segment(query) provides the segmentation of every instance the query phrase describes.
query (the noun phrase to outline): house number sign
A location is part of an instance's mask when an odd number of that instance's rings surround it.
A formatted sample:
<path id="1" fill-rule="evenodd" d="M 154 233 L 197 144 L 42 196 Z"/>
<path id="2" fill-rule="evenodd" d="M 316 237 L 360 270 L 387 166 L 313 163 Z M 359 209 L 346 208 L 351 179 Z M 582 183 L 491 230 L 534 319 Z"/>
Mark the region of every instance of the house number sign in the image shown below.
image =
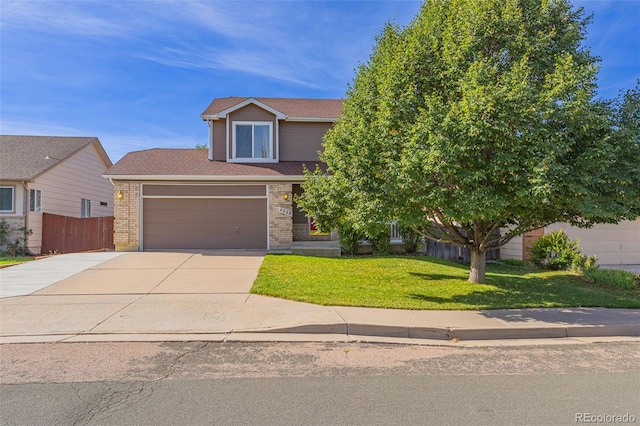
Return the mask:
<path id="1" fill-rule="evenodd" d="M 280 213 L 287 216 L 291 217 L 293 216 L 293 212 L 290 210 L 286 209 L 282 207 L 278 207 L 278 209 L 279 213 Z"/>

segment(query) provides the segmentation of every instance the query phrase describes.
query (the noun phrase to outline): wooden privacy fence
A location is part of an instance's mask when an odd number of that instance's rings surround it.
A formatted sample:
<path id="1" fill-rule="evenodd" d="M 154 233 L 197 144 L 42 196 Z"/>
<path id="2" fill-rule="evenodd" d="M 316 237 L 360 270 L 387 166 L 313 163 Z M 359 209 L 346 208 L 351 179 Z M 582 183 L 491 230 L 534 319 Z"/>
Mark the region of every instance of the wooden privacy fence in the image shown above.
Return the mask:
<path id="1" fill-rule="evenodd" d="M 114 217 L 103 217 L 79 218 L 43 213 L 43 222 L 42 253 L 56 252 L 61 253 L 72 253 L 92 250 L 107 249 L 114 249 L 114 243 L 113 235 L 114 229 Z"/>
<path id="2" fill-rule="evenodd" d="M 449 244 L 441 243 L 430 240 L 427 240 L 425 244 L 425 254 L 427 255 L 452 261 L 466 263 L 470 263 L 471 258 L 471 254 L 469 249 Z M 486 252 L 486 260 L 499 260 L 499 249 L 495 250 L 490 250 Z"/>

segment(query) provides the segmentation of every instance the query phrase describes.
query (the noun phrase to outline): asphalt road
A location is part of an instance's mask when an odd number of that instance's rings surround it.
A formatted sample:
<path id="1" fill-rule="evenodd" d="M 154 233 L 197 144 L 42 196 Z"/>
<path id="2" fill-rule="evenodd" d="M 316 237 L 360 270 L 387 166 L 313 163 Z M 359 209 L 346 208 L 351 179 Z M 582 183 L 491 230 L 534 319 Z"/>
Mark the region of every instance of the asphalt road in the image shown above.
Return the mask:
<path id="1" fill-rule="evenodd" d="M 456 348 L 356 344 L 233 343 L 193 343 L 123 343 L 28 345 L 0 345 L 2 380 L 0 391 L 0 423 L 4 425 L 46 425 L 120 424 L 125 425 L 222 424 L 263 424 L 267 425 L 306 424 L 510 424 L 551 424 L 610 423 L 640 423 L 640 343 L 617 343 L 567 346 Z"/>

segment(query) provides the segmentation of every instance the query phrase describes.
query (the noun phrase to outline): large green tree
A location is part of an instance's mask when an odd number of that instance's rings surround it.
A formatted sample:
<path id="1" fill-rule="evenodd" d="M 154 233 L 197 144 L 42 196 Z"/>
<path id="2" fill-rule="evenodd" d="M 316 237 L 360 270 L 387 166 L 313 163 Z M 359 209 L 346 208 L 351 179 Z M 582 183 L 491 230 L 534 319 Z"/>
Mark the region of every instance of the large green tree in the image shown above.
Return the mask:
<path id="1" fill-rule="evenodd" d="M 428 238 L 465 247 L 471 250 L 470 282 L 485 282 L 485 251 L 499 247 L 526 231 L 561 221 L 583 226 L 636 218 L 640 213 L 640 145 L 638 139 L 638 89 L 630 90 L 618 104 L 595 99 L 598 60 L 582 44 L 589 19 L 566 0 L 426 0 L 411 24 L 402 28 L 389 22 L 378 37 L 369 61 L 359 67 L 353 84 L 348 89 L 341 117 L 325 138 L 321 158 L 328 166 L 328 170 L 309 172 L 299 204 L 325 229 L 346 221 L 365 230 L 395 219 L 414 228 Z"/>

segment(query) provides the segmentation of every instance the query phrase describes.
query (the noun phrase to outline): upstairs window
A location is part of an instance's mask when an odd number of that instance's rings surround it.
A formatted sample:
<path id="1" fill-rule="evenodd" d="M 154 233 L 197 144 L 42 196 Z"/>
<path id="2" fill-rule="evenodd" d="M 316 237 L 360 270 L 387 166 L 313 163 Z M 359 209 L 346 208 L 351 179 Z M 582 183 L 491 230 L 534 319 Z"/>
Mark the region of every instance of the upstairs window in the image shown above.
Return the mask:
<path id="1" fill-rule="evenodd" d="M 233 159 L 238 160 L 251 160 L 255 161 L 266 160 L 268 161 L 273 160 L 272 149 L 273 144 L 272 135 L 272 122 L 235 122 L 233 129 Z"/>
<path id="2" fill-rule="evenodd" d="M 91 217 L 91 200 L 89 199 L 83 199 L 85 198 L 81 199 L 81 217 L 83 218 L 87 218 Z"/>
<path id="3" fill-rule="evenodd" d="M 30 189 L 30 211 L 33 212 L 41 212 L 41 190 Z"/>
<path id="4" fill-rule="evenodd" d="M 0 212 L 14 212 L 14 186 L 0 186 Z"/>

